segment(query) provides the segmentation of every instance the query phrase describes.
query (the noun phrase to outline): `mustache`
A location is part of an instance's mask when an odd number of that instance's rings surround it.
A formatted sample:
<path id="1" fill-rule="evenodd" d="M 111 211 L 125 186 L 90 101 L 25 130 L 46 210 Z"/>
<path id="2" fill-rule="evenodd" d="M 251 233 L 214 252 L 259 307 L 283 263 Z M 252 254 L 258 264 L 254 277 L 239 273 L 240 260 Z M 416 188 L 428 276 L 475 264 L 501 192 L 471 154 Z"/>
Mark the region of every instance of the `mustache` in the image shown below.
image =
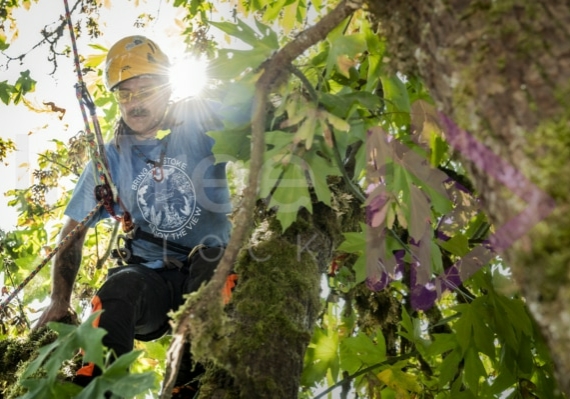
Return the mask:
<path id="1" fill-rule="evenodd" d="M 148 109 L 142 107 L 138 107 L 133 109 L 128 112 L 127 116 L 131 117 L 148 116 L 150 113 Z"/>

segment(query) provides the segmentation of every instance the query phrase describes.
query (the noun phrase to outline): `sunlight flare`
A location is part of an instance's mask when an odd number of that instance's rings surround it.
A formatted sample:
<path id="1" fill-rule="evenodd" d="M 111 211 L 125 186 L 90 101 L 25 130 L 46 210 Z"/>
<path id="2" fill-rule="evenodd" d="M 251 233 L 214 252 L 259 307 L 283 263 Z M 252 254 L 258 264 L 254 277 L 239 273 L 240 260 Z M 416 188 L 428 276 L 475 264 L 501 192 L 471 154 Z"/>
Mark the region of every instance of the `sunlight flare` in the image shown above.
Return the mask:
<path id="1" fill-rule="evenodd" d="M 184 58 L 173 63 L 170 73 L 170 79 L 173 90 L 173 98 L 176 99 L 198 96 L 205 86 L 207 79 L 207 61 L 203 59 L 193 58 Z"/>

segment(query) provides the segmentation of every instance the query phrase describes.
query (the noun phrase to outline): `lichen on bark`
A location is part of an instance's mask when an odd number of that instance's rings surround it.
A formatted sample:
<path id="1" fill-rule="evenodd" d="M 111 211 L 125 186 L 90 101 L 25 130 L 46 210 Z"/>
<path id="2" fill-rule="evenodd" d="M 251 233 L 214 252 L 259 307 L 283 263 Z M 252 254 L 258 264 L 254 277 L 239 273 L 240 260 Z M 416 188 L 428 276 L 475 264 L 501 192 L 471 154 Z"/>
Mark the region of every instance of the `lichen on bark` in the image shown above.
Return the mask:
<path id="1" fill-rule="evenodd" d="M 570 81 L 570 51 L 568 45 L 570 34 L 570 7 L 567 3 L 523 0 L 498 2 L 489 0 L 466 2 L 458 0 L 433 0 L 413 4 L 389 0 L 368 2 L 388 43 L 390 68 L 405 74 L 418 74 L 425 83 L 440 110 L 516 171 L 523 174 L 529 183 L 556 200 L 556 207 L 550 217 L 526 231 L 526 235 L 509 247 L 501 254 L 509 265 L 531 311 L 546 337 L 557 367 L 557 377 L 563 391 L 570 394 L 570 303 L 568 265 L 570 258 L 569 212 L 570 198 L 568 191 L 570 132 L 567 101 Z M 532 218 L 532 207 L 539 213 L 549 199 L 532 203 L 518 197 L 498 179 L 491 163 L 479 170 L 472 159 L 483 155 L 462 153 L 462 160 L 473 181 L 486 213 L 498 228 L 524 211 Z"/>

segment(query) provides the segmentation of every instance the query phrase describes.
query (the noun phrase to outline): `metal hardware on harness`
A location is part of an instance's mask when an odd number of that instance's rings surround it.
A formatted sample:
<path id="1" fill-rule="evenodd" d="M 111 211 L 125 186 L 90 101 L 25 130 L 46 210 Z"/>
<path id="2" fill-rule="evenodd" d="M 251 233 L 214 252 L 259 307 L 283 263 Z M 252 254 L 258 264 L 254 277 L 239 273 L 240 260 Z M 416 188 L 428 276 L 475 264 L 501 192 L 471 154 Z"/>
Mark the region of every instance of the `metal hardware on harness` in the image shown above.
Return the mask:
<path id="1" fill-rule="evenodd" d="M 132 249 L 130 244 L 131 240 L 124 235 L 117 235 L 116 247 L 118 247 L 112 251 L 112 257 L 126 264 L 131 260 L 132 256 Z M 120 243 L 123 242 L 123 245 Z"/>
<path id="2" fill-rule="evenodd" d="M 187 258 L 187 260 L 190 260 L 193 256 L 194 255 L 199 251 L 204 248 L 206 248 L 206 245 L 202 244 L 200 244 L 196 246 L 192 248 L 192 249 L 188 255 Z"/>

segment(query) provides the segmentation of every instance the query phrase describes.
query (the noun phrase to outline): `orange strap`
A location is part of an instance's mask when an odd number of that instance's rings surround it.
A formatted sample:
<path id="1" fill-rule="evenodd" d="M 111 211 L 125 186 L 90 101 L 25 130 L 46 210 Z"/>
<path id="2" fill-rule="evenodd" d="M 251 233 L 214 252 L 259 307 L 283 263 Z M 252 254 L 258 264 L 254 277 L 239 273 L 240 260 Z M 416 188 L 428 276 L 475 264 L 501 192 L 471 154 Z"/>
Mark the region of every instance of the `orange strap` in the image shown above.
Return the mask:
<path id="1" fill-rule="evenodd" d="M 94 373 L 95 367 L 95 363 L 88 363 L 81 367 L 75 374 L 88 377 L 92 377 Z M 102 303 L 99 297 L 96 294 L 92 299 L 91 303 L 92 305 L 92 313 L 102 310 Z M 100 320 L 100 314 L 93 322 L 93 327 L 98 327 Z"/>
<path id="2" fill-rule="evenodd" d="M 222 290 L 222 296 L 224 304 L 225 305 L 229 303 L 231 299 L 233 289 L 236 285 L 238 278 L 237 274 L 230 274 L 227 278 L 224 286 Z"/>

